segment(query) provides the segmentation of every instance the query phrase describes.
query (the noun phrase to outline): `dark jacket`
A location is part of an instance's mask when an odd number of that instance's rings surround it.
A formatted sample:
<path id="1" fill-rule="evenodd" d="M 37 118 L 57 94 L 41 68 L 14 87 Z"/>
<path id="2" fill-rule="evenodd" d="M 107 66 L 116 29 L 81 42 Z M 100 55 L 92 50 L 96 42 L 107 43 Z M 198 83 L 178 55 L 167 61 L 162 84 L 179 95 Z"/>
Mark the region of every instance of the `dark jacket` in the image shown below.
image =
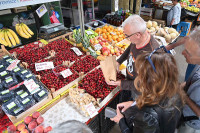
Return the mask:
<path id="1" fill-rule="evenodd" d="M 171 105 L 167 107 L 163 108 L 163 105 L 167 105 L 165 104 L 158 105 L 152 106 L 146 106 L 141 109 L 139 109 L 136 105 L 129 108 L 124 112 L 124 118 L 123 118 L 119 121 L 119 125 L 122 132 L 123 133 L 174 133 L 176 127 L 178 122 L 181 115 L 180 109 L 179 111 L 178 108 L 181 109 L 182 106 L 179 99 L 172 98 L 171 100 L 162 103 L 174 103 L 173 99 L 174 100 L 175 100 L 176 104 L 175 106 Z"/>

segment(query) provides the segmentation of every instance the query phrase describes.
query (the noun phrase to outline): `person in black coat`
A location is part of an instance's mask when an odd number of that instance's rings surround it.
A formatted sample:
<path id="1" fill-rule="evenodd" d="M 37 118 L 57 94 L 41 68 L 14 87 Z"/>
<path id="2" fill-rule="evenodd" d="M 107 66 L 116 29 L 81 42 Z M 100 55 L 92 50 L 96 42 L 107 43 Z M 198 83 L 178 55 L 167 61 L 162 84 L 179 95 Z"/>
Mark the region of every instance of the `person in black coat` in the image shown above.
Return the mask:
<path id="1" fill-rule="evenodd" d="M 120 124 L 119 125 L 122 132 L 123 133 L 173 133 L 175 130 L 178 122 L 181 115 L 181 111 L 184 103 L 183 98 L 184 100 L 184 94 L 178 82 L 178 71 L 175 59 L 171 54 L 162 52 L 155 52 L 159 49 L 164 47 L 162 46 L 150 53 L 149 52 L 142 54 L 137 57 L 135 66 L 138 75 L 135 80 L 134 83 L 138 92 L 140 93 L 136 99 L 136 101 L 130 101 L 118 104 L 117 107 L 117 115 L 113 118 L 110 119 Z"/>

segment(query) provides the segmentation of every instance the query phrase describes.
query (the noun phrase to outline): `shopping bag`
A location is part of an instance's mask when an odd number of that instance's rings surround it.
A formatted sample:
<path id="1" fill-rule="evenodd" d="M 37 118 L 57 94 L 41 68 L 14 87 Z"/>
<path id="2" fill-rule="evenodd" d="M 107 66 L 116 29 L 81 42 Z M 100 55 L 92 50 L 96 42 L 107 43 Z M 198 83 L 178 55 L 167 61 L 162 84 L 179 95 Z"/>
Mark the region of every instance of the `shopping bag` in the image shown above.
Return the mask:
<path id="1" fill-rule="evenodd" d="M 107 82 L 110 81 L 116 81 L 117 73 L 116 57 L 114 56 L 109 56 L 107 57 L 106 58 L 106 59 L 102 61 L 100 61 L 100 65 L 105 79 Z"/>

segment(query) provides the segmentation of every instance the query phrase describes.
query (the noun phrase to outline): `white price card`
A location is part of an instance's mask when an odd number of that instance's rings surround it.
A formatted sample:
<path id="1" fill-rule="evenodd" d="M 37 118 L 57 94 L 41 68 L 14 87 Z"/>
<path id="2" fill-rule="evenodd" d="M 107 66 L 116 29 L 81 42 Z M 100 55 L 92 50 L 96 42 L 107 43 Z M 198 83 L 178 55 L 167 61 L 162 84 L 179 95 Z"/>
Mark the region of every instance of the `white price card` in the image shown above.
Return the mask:
<path id="1" fill-rule="evenodd" d="M 93 35 L 93 32 L 91 31 L 87 31 L 85 32 L 89 35 Z"/>
<path id="2" fill-rule="evenodd" d="M 90 104 L 86 105 L 85 104 L 85 108 L 90 116 L 90 118 L 92 118 L 96 115 L 98 114 L 98 113 L 94 106 L 92 102 Z"/>
<path id="3" fill-rule="evenodd" d="M 39 71 L 49 69 L 53 69 L 54 67 L 54 66 L 53 62 L 44 62 L 40 63 L 35 63 L 35 67 L 36 71 Z"/>
<path id="4" fill-rule="evenodd" d="M 28 80 L 24 81 L 24 84 L 31 94 L 34 94 L 35 93 L 38 88 L 39 90 L 39 85 L 37 85 L 33 79 Z"/>
<path id="5" fill-rule="evenodd" d="M 71 76 L 73 74 L 70 69 L 67 69 L 65 70 L 61 72 L 60 72 L 64 79 L 65 78 Z"/>
<path id="6" fill-rule="evenodd" d="M 36 12 L 40 19 L 47 11 L 46 6 L 44 4 L 40 6 L 36 11 Z"/>
<path id="7" fill-rule="evenodd" d="M 99 44 L 95 44 L 97 45 L 94 45 L 95 50 L 98 51 L 102 49 L 102 46 Z"/>
<path id="8" fill-rule="evenodd" d="M 70 48 L 75 52 L 78 56 L 83 55 L 81 51 L 77 48 L 75 47 Z"/>

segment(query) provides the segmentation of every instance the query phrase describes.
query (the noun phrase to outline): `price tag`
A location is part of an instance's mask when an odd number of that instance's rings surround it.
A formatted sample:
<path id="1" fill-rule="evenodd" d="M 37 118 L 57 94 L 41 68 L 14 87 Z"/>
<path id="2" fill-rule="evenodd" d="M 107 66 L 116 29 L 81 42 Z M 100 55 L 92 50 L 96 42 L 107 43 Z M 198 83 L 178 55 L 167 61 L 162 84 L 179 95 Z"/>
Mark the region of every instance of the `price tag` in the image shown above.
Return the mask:
<path id="1" fill-rule="evenodd" d="M 10 56 L 6 55 L 3 57 L 4 59 L 9 57 Z"/>
<path id="2" fill-rule="evenodd" d="M 110 32 L 110 34 L 115 35 L 117 35 L 113 32 Z"/>
<path id="3" fill-rule="evenodd" d="M 67 69 L 65 70 L 61 72 L 60 72 L 64 79 L 65 78 L 71 76 L 73 74 L 70 69 Z"/>
<path id="4" fill-rule="evenodd" d="M 102 49 L 102 46 L 99 44 L 95 44 L 97 45 L 94 45 L 95 50 L 98 51 Z"/>
<path id="5" fill-rule="evenodd" d="M 70 48 L 75 52 L 78 56 L 83 55 L 81 51 L 77 48 L 75 47 Z"/>
<path id="6" fill-rule="evenodd" d="M 24 81 L 24 84 L 31 94 L 34 94 L 35 93 L 35 89 L 36 91 L 39 87 L 39 85 L 37 85 L 33 79 L 28 80 Z"/>
<path id="7" fill-rule="evenodd" d="M 15 59 L 7 68 L 8 69 L 5 69 L 10 71 L 14 69 L 20 61 L 20 60 Z"/>
<path id="8" fill-rule="evenodd" d="M 94 22 L 94 26 L 98 26 L 98 22 Z"/>
<path id="9" fill-rule="evenodd" d="M 6 71 L 4 71 L 0 73 L 1 76 L 4 76 L 8 74 Z"/>
<path id="10" fill-rule="evenodd" d="M 45 94 L 45 91 L 43 90 L 37 94 L 41 97 Z"/>
<path id="11" fill-rule="evenodd" d="M 91 31 L 87 31 L 85 32 L 89 35 L 93 35 L 93 32 Z"/>
<path id="12" fill-rule="evenodd" d="M 90 116 L 90 118 L 92 118 L 96 115 L 98 114 L 98 113 L 94 106 L 92 102 L 90 104 L 86 105 L 85 104 L 85 108 Z"/>
<path id="13" fill-rule="evenodd" d="M 15 114 L 19 113 L 22 109 L 20 108 L 18 108 L 15 110 L 14 111 Z"/>
<path id="14" fill-rule="evenodd" d="M 13 102 L 11 102 L 11 103 L 7 105 L 7 107 L 9 110 L 16 106 L 17 105 Z"/>
<path id="15" fill-rule="evenodd" d="M 27 98 L 21 102 L 24 104 L 25 104 L 29 102 L 30 100 L 31 99 Z"/>
<path id="16" fill-rule="evenodd" d="M 54 66 L 53 62 L 43 62 L 41 63 L 35 63 L 35 67 L 36 71 L 38 71 L 50 69 L 54 68 Z"/>

